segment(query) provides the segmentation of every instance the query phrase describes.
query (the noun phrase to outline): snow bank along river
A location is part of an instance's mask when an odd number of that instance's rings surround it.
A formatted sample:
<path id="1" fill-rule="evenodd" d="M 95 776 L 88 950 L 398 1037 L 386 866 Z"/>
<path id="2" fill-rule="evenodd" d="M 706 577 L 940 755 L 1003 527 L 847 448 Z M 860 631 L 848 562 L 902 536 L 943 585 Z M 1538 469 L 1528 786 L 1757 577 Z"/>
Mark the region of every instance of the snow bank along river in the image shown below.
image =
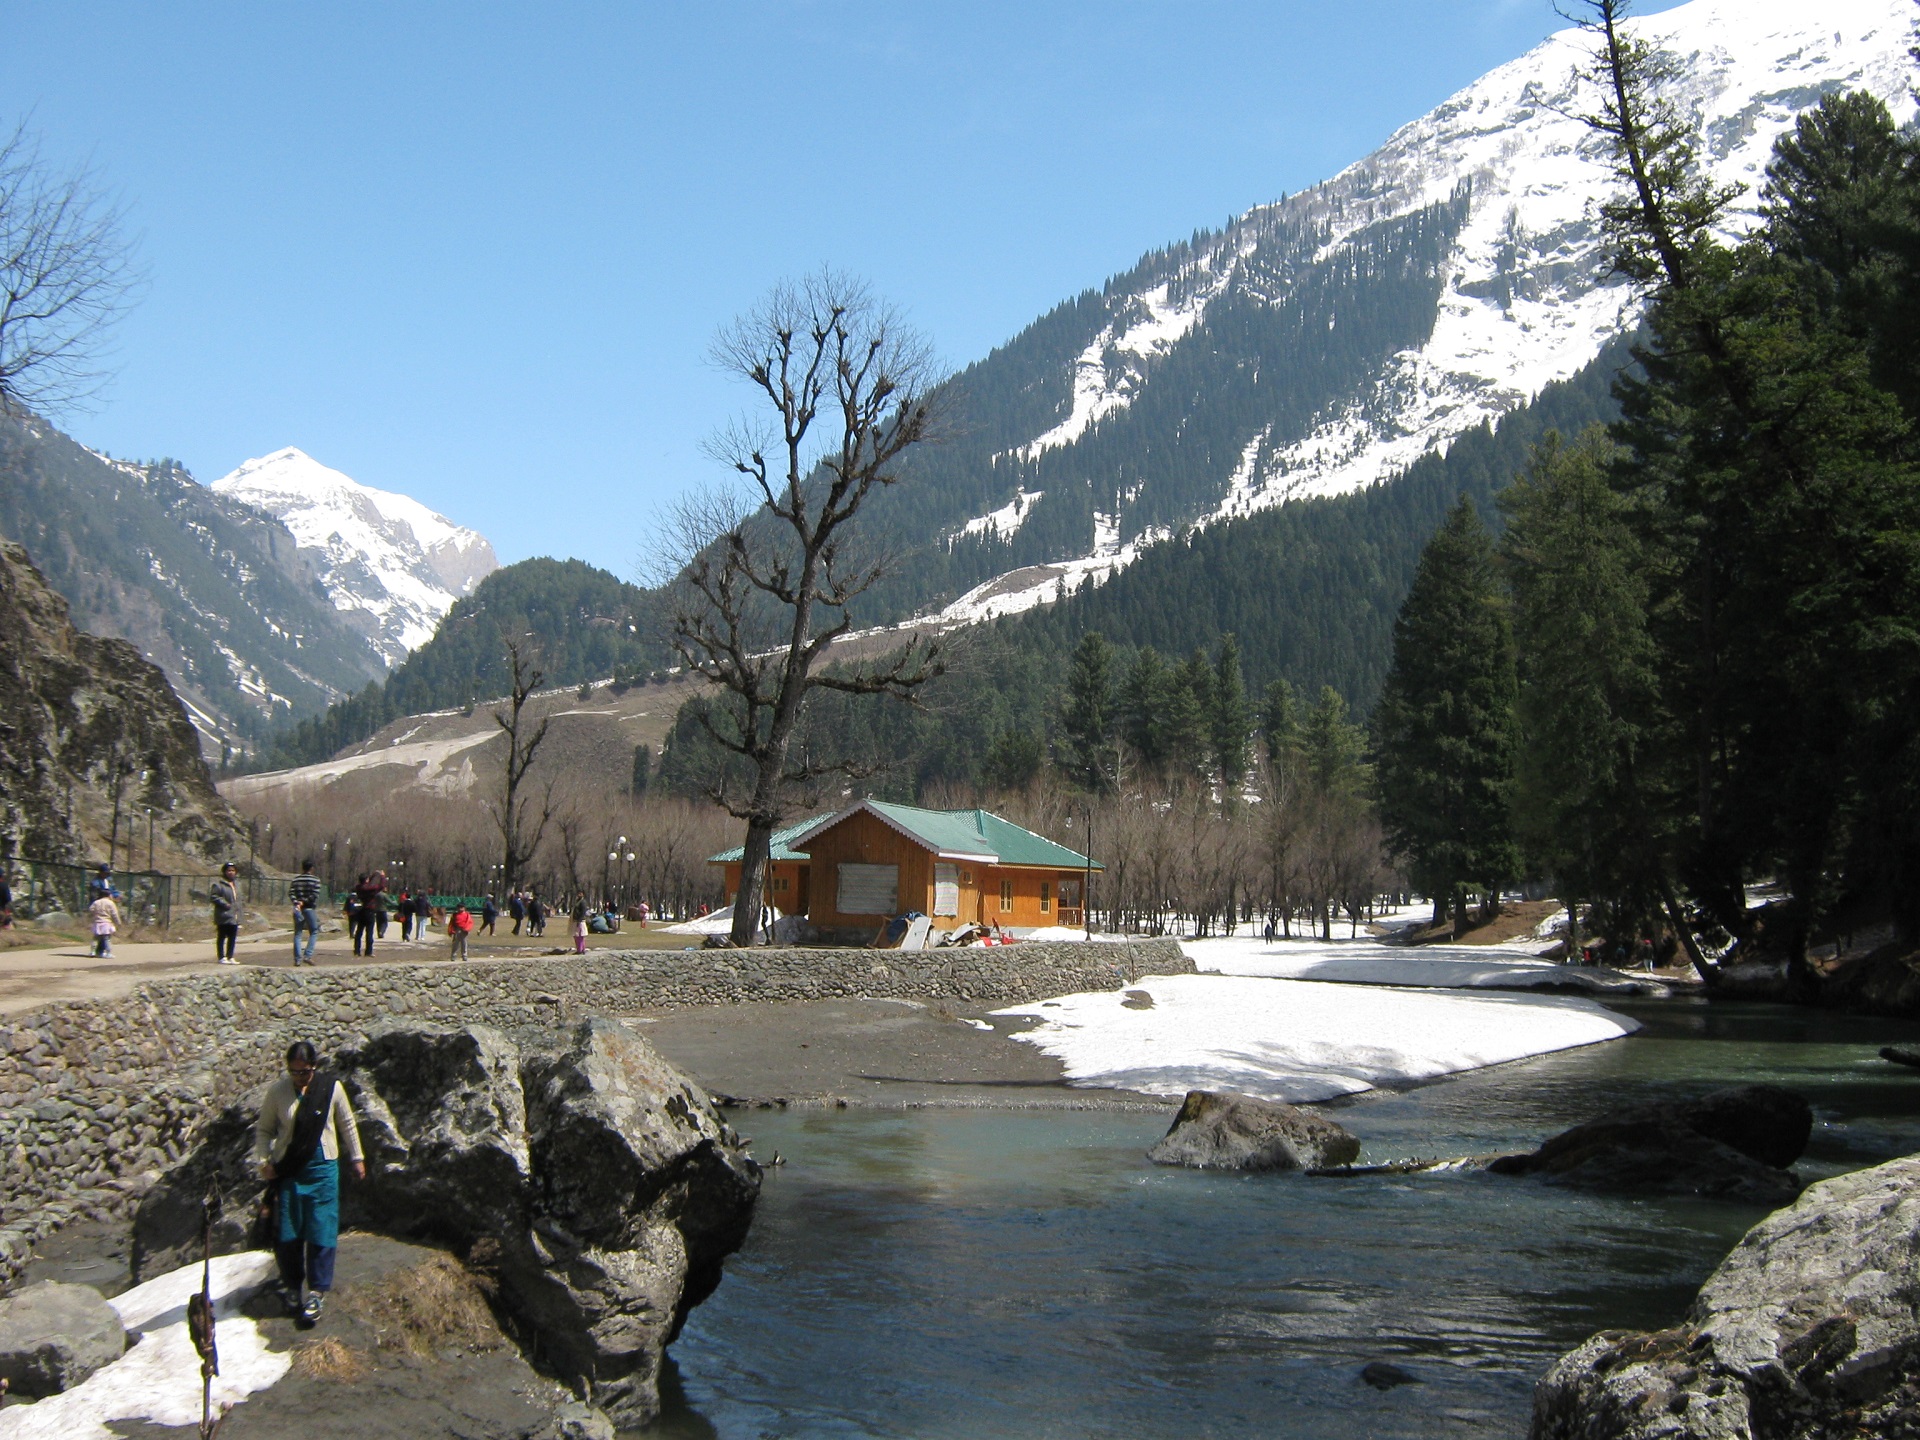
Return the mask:
<path id="1" fill-rule="evenodd" d="M 1440 985 L 1485 985 L 1486 961 L 1432 962 L 1367 943 L 1253 945 L 1202 941 L 1186 945 L 1202 970 L 1231 968 L 1238 972 L 1146 978 L 1122 992 L 1078 994 L 995 1012 L 1041 1022 L 1018 1037 L 1060 1060 L 1071 1083 L 1175 1096 L 1196 1088 L 1224 1090 L 1293 1103 L 1317 1101 L 1621 1038 L 1639 1023 L 1583 998 L 1406 988 L 1427 979 Z M 1493 968 L 1565 970 L 1502 955 Z M 1355 983 L 1269 977 L 1271 973 L 1311 974 Z"/>

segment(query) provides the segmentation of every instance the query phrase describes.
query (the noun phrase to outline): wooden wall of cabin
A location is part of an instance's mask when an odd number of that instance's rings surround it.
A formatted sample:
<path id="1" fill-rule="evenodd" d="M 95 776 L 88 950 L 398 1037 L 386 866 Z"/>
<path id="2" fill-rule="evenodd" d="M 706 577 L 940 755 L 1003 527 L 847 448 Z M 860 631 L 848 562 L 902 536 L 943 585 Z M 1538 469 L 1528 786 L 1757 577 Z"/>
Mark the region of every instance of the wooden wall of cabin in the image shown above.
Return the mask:
<path id="1" fill-rule="evenodd" d="M 809 862 L 805 861 L 771 861 L 768 872 L 768 900 L 784 914 L 804 914 L 808 901 Z M 725 902 L 729 907 L 738 893 L 742 865 L 738 862 L 728 862 L 723 865 Z"/>
<path id="2" fill-rule="evenodd" d="M 839 892 L 837 867 L 842 863 L 898 866 L 895 914 L 913 909 L 931 914 L 934 857 L 931 852 L 896 831 L 869 812 L 861 810 L 806 842 L 811 860 L 809 920 L 818 928 L 876 927 L 883 916 L 864 914 L 843 914 L 835 908 Z"/>
<path id="3" fill-rule="evenodd" d="M 1083 888 L 1083 872 L 1041 868 L 992 866 L 976 871 L 977 888 L 976 911 L 967 911 L 963 902 L 963 915 L 985 925 L 997 924 L 1003 928 L 1036 928 L 1060 925 L 1062 884 Z M 1002 883 L 1012 884 L 1012 910 L 1002 909 Z M 1082 923 L 1077 906 L 1071 923 Z"/>

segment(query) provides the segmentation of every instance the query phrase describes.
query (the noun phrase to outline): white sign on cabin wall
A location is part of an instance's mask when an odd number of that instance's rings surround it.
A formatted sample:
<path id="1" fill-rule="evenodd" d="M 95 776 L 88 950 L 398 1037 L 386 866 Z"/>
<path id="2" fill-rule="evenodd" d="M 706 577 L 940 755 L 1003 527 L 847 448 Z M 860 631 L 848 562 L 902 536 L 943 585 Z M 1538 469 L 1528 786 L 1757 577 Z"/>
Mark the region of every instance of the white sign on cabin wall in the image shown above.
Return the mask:
<path id="1" fill-rule="evenodd" d="M 952 864 L 936 863 L 934 869 L 933 916 L 938 917 L 957 917 L 959 909 L 959 892 L 958 867 Z"/>
<path id="2" fill-rule="evenodd" d="M 836 909 L 839 914 L 856 915 L 893 916 L 898 911 L 898 866 L 849 863 L 843 862 L 837 866 L 837 886 Z"/>

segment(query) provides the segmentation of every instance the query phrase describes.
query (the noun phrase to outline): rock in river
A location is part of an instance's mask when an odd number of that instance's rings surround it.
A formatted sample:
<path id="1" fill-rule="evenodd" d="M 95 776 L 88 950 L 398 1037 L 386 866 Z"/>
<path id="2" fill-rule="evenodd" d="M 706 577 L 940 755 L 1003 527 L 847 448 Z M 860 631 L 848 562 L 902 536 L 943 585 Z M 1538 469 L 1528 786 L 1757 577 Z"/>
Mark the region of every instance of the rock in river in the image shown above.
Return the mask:
<path id="1" fill-rule="evenodd" d="M 1777 1204 L 1788 1202 L 1799 1192 L 1799 1180 L 1787 1168 L 1803 1151 L 1811 1131 L 1812 1111 L 1803 1098 L 1773 1086 L 1755 1085 L 1719 1091 L 1698 1100 L 1640 1106 L 1603 1115 L 1555 1136 L 1531 1154 L 1502 1156 L 1488 1163 L 1494 1173 L 1537 1176 L 1547 1182 L 1593 1189 L 1648 1194 L 1696 1195 Z"/>
<path id="2" fill-rule="evenodd" d="M 1703 1286 L 1683 1325 L 1656 1333 L 1602 1332 L 1557 1363 L 1536 1387 L 1532 1440 L 1652 1440 L 1662 1436 L 1695 1440 L 1817 1440 L 1845 1436 L 1912 1437 L 1920 1430 L 1920 1155 L 1816 1184 L 1799 1201 L 1755 1226 Z"/>
<path id="3" fill-rule="evenodd" d="M 521 1043 L 485 1026 L 390 1025 L 333 1065 L 354 1104 L 369 1162 L 366 1182 L 343 1184 L 343 1224 L 451 1247 L 497 1281 L 499 1304 L 535 1363 L 569 1383 L 622 1426 L 642 1425 L 657 1412 L 659 1361 L 691 1309 L 719 1284 L 722 1260 L 743 1242 L 758 1193 L 760 1169 L 704 1096 L 636 1035 L 615 1022 L 590 1019 L 563 1036 Z M 136 1217 L 135 1269 L 156 1273 L 195 1255 L 199 1197 L 211 1185 L 226 1197 L 221 1249 L 241 1248 L 241 1224 L 261 1190 L 245 1161 L 257 1096 L 218 1117 L 204 1146 L 151 1192 Z"/>
<path id="4" fill-rule="evenodd" d="M 119 1358 L 125 1347 L 125 1333 L 118 1314 L 97 1291 L 86 1285 L 46 1282 L 26 1289 L 11 1298 L 0 1300 L 0 1375 L 13 1395 L 41 1398 L 69 1390 L 104 1365 Z"/>
<path id="5" fill-rule="evenodd" d="M 1208 1169 L 1301 1170 L 1349 1164 L 1359 1155 L 1359 1140 L 1338 1124 L 1306 1109 L 1246 1097 L 1190 1090 L 1167 1135 L 1146 1153 L 1158 1164 Z"/>

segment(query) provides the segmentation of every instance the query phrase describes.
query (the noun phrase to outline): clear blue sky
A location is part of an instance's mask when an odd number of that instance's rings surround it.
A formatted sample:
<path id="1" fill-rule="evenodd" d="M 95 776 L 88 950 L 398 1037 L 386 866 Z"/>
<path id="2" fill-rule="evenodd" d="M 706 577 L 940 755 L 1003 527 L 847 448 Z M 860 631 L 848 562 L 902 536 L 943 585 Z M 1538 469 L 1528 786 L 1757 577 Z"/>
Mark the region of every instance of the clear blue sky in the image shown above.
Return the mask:
<path id="1" fill-rule="evenodd" d="M 231 4 L 0 0 L 0 121 L 27 113 L 56 160 L 89 160 L 130 209 L 151 285 L 118 337 L 117 378 L 89 412 L 58 417 L 79 440 L 121 456 L 176 456 L 208 482 L 250 457 L 293 444 L 366 483 L 406 492 L 489 535 L 502 559 L 574 554 L 631 577 L 653 519 L 676 492 L 714 474 L 700 443 L 748 400 L 704 359 L 713 330 L 778 280 L 827 263 L 867 277 L 957 366 L 983 355 L 1053 305 L 1127 267 L 1143 252 L 1333 174 L 1449 94 L 1563 26 L 1547 0 L 1271 0 L 1267 3 L 895 3 Z"/>

